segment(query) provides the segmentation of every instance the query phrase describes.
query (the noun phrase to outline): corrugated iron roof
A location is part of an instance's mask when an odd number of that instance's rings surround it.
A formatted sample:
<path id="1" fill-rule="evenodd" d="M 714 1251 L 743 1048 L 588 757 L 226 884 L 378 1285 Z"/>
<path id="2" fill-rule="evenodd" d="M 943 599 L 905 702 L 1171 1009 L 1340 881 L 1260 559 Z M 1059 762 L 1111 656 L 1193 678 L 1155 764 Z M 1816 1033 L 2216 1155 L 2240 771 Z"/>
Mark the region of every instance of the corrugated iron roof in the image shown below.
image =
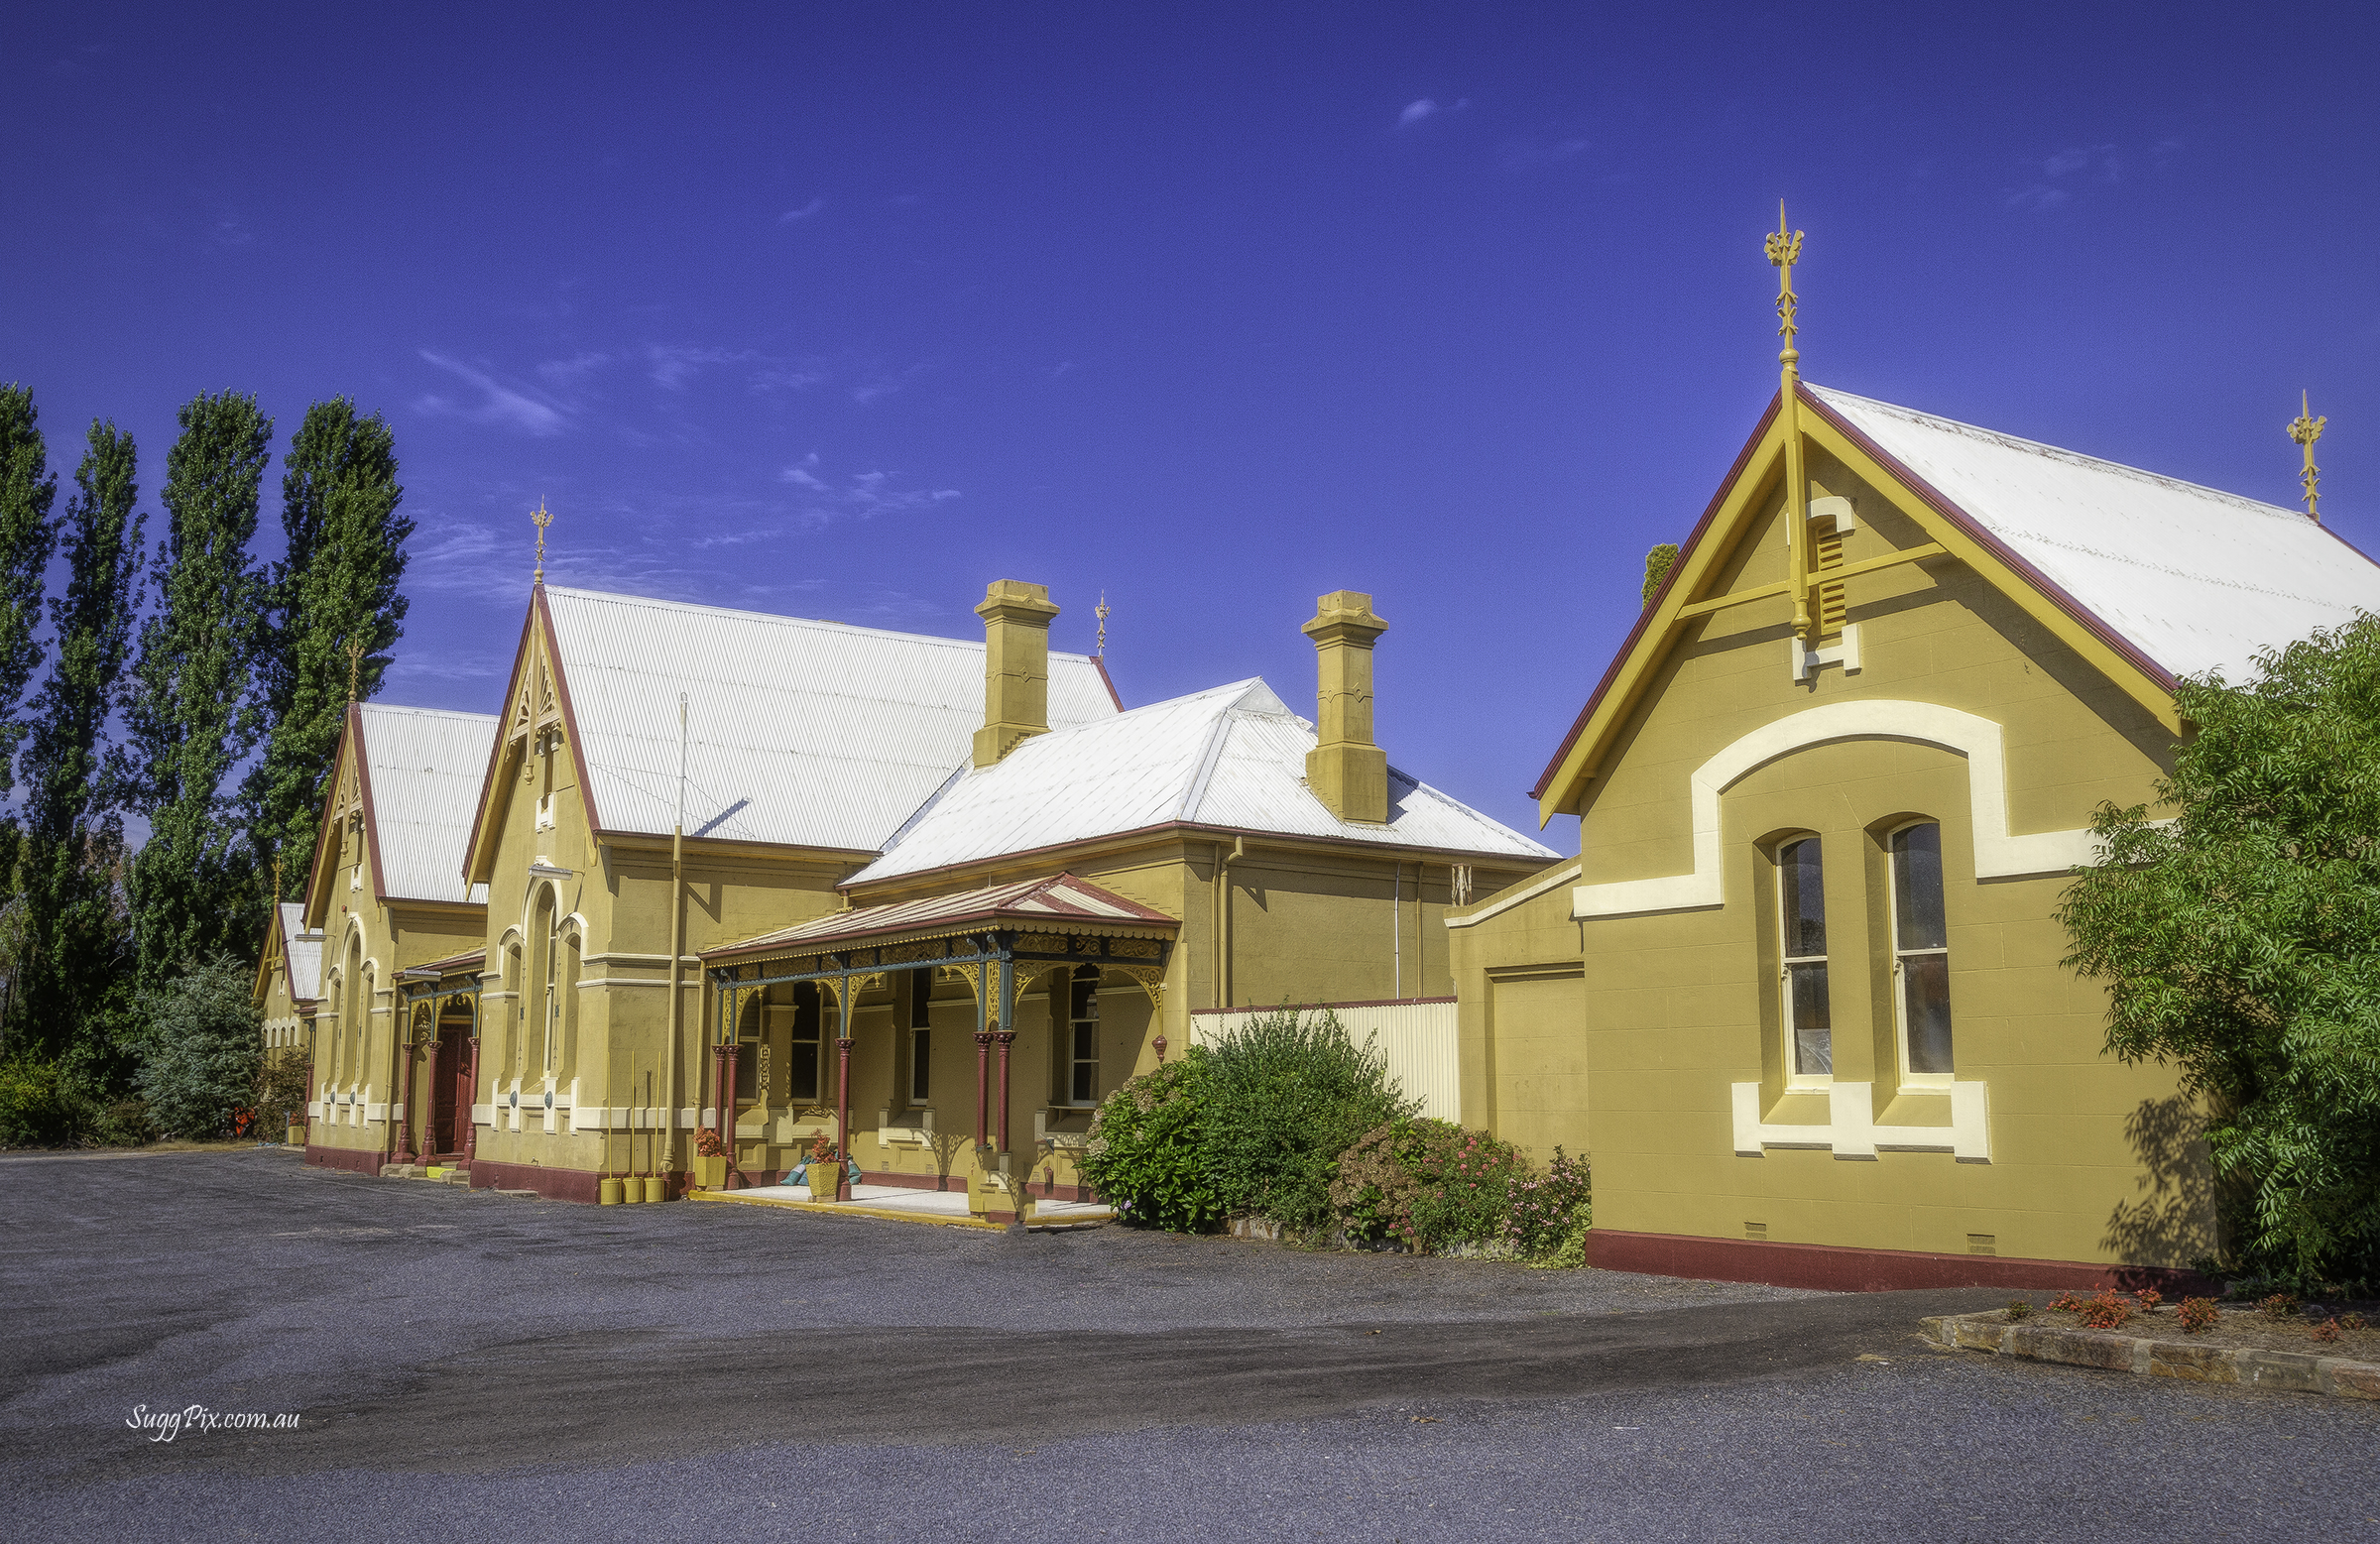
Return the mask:
<path id="1" fill-rule="evenodd" d="M 1053 923 L 1123 923 L 1163 928 L 1178 926 L 1178 920 L 1138 904 L 1068 873 L 910 901 L 834 913 L 740 943 L 704 952 L 704 960 L 766 951 L 824 949 L 841 943 L 1003 920 Z"/>
<path id="2" fill-rule="evenodd" d="M 319 998 L 321 933 L 306 931 L 303 924 L 303 904 L 298 902 L 279 902 L 277 908 L 288 975 L 288 990 L 293 1003 L 312 1002 Z"/>
<path id="3" fill-rule="evenodd" d="M 2254 674 L 2253 654 L 2351 621 L 2358 609 L 2380 612 L 2380 567 L 2302 513 L 1835 390 L 1812 387 L 1815 396 L 2174 677 L 2217 670 L 2234 683 Z"/>
<path id="4" fill-rule="evenodd" d="M 1383 826 L 1339 821 L 1305 785 L 1305 757 L 1318 741 L 1310 723 L 1294 715 L 1260 678 L 1250 678 L 1027 740 L 992 768 L 964 770 L 899 833 L 883 857 L 852 878 L 855 885 L 1176 823 L 1489 856 L 1552 860 L 1554 851 L 1391 768 L 1389 773 L 1389 821 Z"/>
<path id="5" fill-rule="evenodd" d="M 380 881 L 390 898 L 485 902 L 485 886 L 466 886 L 462 877 L 467 841 L 499 721 L 497 716 L 374 704 L 359 704 L 365 765 L 372 796 L 372 836 L 378 856 Z"/>
<path id="6" fill-rule="evenodd" d="M 487 952 L 484 947 L 409 967 L 399 973 L 400 978 L 415 972 L 436 972 L 441 975 L 451 975 L 470 967 L 485 965 Z"/>
<path id="7" fill-rule="evenodd" d="M 544 590 L 572 707 L 579 759 L 603 829 L 667 835 L 675 822 L 679 692 L 689 698 L 685 828 L 689 836 L 875 852 L 968 758 L 984 709 L 984 643 L 554 587 Z M 1050 653 L 1047 705 L 1053 730 L 1116 717 L 1117 707 L 1096 663 L 1084 654 Z"/>

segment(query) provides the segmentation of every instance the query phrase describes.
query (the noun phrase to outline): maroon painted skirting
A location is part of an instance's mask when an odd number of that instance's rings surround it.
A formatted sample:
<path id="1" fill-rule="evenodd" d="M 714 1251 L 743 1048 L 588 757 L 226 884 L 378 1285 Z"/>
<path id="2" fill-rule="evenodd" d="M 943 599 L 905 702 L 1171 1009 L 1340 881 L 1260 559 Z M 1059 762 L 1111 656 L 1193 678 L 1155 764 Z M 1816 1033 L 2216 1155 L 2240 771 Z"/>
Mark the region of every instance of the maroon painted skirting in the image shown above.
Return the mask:
<path id="1" fill-rule="evenodd" d="M 360 1149 L 314 1144 L 309 1142 L 304 1149 L 304 1163 L 311 1165 L 376 1176 L 387 1161 L 385 1154 L 378 1149 Z"/>
<path id="2" fill-rule="evenodd" d="M 594 1171 L 582 1171 L 476 1159 L 470 1164 L 472 1189 L 532 1190 L 543 1199 L 590 1203 L 598 1202 L 601 1175 Z"/>
<path id="3" fill-rule="evenodd" d="M 2016 1289 L 2093 1289 L 2110 1285 L 2132 1290 L 2153 1286 L 2170 1295 L 2213 1293 L 2220 1288 L 2191 1270 L 2164 1267 L 1908 1251 L 1597 1230 L 1588 1233 L 1587 1261 L 1600 1268 L 1702 1279 L 1740 1281 L 1833 1291 L 1877 1291 L 1965 1286 Z"/>

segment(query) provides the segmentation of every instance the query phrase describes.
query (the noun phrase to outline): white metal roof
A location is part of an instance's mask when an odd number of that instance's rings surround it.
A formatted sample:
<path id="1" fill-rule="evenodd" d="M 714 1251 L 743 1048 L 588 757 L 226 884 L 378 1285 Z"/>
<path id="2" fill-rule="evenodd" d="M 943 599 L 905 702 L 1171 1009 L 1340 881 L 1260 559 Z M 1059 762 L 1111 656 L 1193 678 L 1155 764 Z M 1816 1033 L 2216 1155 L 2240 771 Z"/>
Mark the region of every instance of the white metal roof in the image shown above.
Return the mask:
<path id="1" fill-rule="evenodd" d="M 1317 742 L 1311 725 L 1291 712 L 1260 678 L 1251 678 L 1026 740 L 994 767 L 961 772 L 892 841 L 885 855 L 853 878 L 858 884 L 1175 823 L 1537 860 L 1555 859 L 1554 851 L 1391 768 L 1387 825 L 1342 823 L 1305 784 L 1305 757 Z"/>
<path id="2" fill-rule="evenodd" d="M 972 740 L 984 714 L 984 643 L 548 586 L 545 590 L 575 723 L 578 755 L 602 829 L 666 835 L 675 823 L 679 693 L 689 698 L 686 834 L 777 844 L 874 851 L 972 755 Z M 1116 717 L 1116 704 L 1097 666 L 1082 653 L 1049 653 L 1047 713 L 1053 730 Z"/>
<path id="3" fill-rule="evenodd" d="M 277 907 L 288 974 L 288 992 L 294 1004 L 314 1001 L 319 997 L 319 968 L 322 933 L 305 931 L 303 920 L 304 905 L 298 902 L 280 902 Z"/>
<path id="4" fill-rule="evenodd" d="M 373 704 L 359 705 L 365 763 L 371 788 L 373 833 L 385 891 L 392 898 L 482 902 L 486 899 L 485 886 L 466 887 L 462 876 L 468 839 L 499 722 L 497 716 Z"/>
<path id="5" fill-rule="evenodd" d="M 1820 399 L 2167 671 L 2179 677 L 2216 669 L 2234 683 L 2253 675 L 2252 654 L 2351 621 L 2359 608 L 2380 613 L 2380 567 L 2298 510 L 2279 507 L 1852 395 L 1812 387 Z"/>

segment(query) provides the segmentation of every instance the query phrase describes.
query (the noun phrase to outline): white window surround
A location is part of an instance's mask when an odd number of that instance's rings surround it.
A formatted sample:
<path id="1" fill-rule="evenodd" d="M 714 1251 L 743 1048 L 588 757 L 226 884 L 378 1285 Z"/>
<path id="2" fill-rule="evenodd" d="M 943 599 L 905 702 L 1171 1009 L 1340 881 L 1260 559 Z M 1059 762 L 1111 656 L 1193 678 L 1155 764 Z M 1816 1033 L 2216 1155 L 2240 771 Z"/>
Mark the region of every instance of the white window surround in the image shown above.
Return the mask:
<path id="1" fill-rule="evenodd" d="M 2058 874 L 2095 859 L 2095 842 L 2087 829 L 2014 835 L 2008 831 L 2005 758 L 2000 724 L 1939 704 L 1876 698 L 1828 704 L 1795 713 L 1743 736 L 1704 763 L 1689 778 L 1695 861 L 1693 873 L 1652 879 L 1578 885 L 1573 891 L 1573 919 L 1722 907 L 1724 900 L 1719 795 L 1750 772 L 1786 755 L 1820 745 L 1859 739 L 1881 739 L 1935 745 L 1967 758 L 1975 876 L 1978 881 Z"/>
<path id="2" fill-rule="evenodd" d="M 1829 1120 L 1825 1125 L 1772 1125 L 1760 1121 L 1761 1084 L 1754 1082 L 1731 1083 L 1733 1149 L 1740 1156 L 1759 1156 L 1766 1147 L 1829 1149 L 1837 1159 L 1874 1159 L 1879 1151 L 1950 1151 L 1960 1162 L 1990 1163 L 1985 1082 L 1967 1079 L 1947 1085 L 1953 1123 L 1948 1127 L 1877 1126 L 1872 1119 L 1873 1083 L 1837 1081 L 1828 1086 Z"/>

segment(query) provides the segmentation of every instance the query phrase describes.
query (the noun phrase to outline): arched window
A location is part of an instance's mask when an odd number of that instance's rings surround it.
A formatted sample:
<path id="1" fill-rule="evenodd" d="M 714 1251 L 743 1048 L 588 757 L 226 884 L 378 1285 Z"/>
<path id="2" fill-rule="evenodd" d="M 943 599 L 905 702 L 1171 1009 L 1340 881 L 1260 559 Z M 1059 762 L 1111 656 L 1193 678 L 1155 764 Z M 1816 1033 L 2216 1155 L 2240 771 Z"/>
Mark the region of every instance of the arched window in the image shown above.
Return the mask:
<path id="1" fill-rule="evenodd" d="M 351 937 L 343 984 L 339 1045 L 339 1077 L 347 1083 L 360 1082 L 365 1010 L 368 1002 L 364 992 L 363 975 L 363 956 L 360 936 Z"/>
<path id="2" fill-rule="evenodd" d="M 1832 1042 L 1823 855 L 1820 839 L 1813 835 L 1781 843 L 1777 853 L 1781 938 L 1781 1005 L 1792 1074 L 1801 1078 L 1832 1077 Z"/>
<path id="3" fill-rule="evenodd" d="M 561 1033 L 560 1077 L 565 1084 L 576 1074 L 578 1048 L 579 979 L 581 972 L 582 938 L 574 929 L 565 939 L 560 952 L 560 978 L 559 982 Z"/>
<path id="4" fill-rule="evenodd" d="M 521 1074 L 525 1057 L 525 1038 L 523 1029 L 530 1007 L 530 995 L 526 975 L 523 948 L 517 943 L 507 949 L 505 981 L 510 990 L 510 1012 L 505 1015 L 508 1039 L 496 1069 L 499 1084 L 506 1075 L 518 1078 Z"/>
<path id="5" fill-rule="evenodd" d="M 1099 1077 L 1099 988 L 1101 972 L 1097 965 L 1086 964 L 1078 968 L 1069 979 L 1066 1069 L 1066 1101 L 1077 1106 L 1096 1103 Z"/>
<path id="6" fill-rule="evenodd" d="M 1911 1081 L 1948 1081 L 1954 1073 L 1950 989 L 1940 825 L 1928 821 L 1899 828 L 1890 837 L 1895 999 L 1904 1074 Z"/>
<path id="7" fill-rule="evenodd" d="M 533 953 L 528 986 L 534 1002 L 528 1029 L 539 1051 L 541 1073 L 550 1074 L 556 1070 L 558 1011 L 553 892 L 550 887 L 540 886 L 528 942 Z"/>

